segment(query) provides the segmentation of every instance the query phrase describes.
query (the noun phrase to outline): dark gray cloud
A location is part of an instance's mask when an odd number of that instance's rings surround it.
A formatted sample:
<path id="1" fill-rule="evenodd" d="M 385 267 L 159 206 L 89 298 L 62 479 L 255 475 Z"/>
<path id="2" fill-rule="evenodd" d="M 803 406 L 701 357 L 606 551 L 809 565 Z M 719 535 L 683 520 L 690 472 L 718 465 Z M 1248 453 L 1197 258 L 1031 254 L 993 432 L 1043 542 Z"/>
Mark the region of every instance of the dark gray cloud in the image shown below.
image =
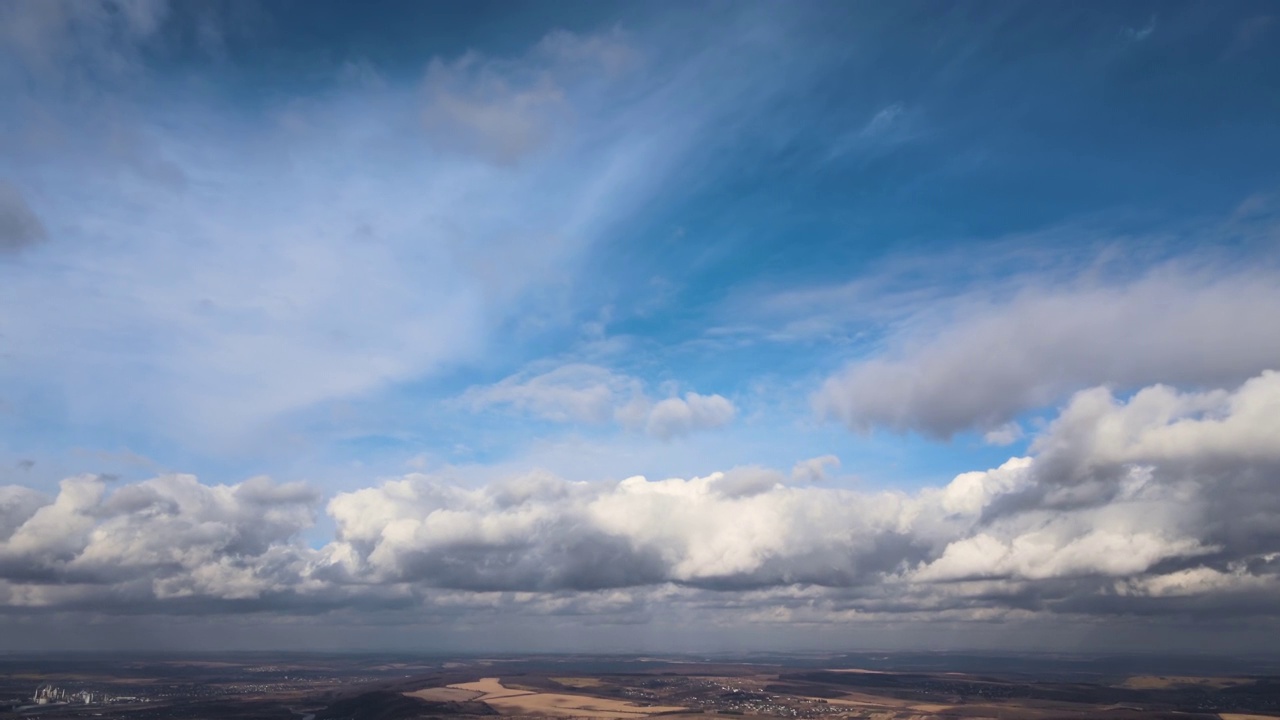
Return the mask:
<path id="1" fill-rule="evenodd" d="M 966 430 L 996 431 L 1025 410 L 1054 403 L 1076 390 L 1104 383 L 1125 389 L 1160 383 L 1203 387 L 1235 384 L 1272 366 L 1280 355 L 1280 326 L 1271 319 L 1280 314 L 1280 277 L 1270 271 L 1209 279 L 1173 270 L 1156 273 L 1126 285 L 1027 291 L 1008 301 L 994 304 L 959 300 L 960 317 L 941 328 L 905 322 L 906 329 L 891 338 L 886 354 L 854 362 L 828 380 L 812 400 L 818 412 L 863 433 L 878 427 L 945 438 Z"/>
<path id="2" fill-rule="evenodd" d="M 45 226 L 31 208 L 17 187 L 6 181 L 0 180 L 0 255 L 15 252 L 44 241 L 47 236 Z"/>

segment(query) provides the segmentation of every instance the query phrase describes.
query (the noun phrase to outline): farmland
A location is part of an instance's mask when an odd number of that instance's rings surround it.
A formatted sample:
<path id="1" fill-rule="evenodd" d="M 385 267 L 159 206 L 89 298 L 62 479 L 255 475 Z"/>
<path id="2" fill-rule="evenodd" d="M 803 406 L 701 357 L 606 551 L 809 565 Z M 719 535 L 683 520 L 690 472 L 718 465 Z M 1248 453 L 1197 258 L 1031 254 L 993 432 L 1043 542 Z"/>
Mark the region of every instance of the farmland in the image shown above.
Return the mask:
<path id="1" fill-rule="evenodd" d="M 10 658 L 0 661 L 0 718 L 7 720 L 181 720 L 185 718 L 261 720 L 405 720 L 472 717 L 633 719 L 715 717 L 860 718 L 866 720 L 1063 720 L 1097 718 L 1124 720 L 1280 720 L 1280 667 L 1274 661 L 1036 656 L 966 656 L 922 653 L 898 655 L 865 654 L 710 658 L 566 655 L 487 657 L 382 657 L 351 655 L 226 656 L 189 658 Z"/>

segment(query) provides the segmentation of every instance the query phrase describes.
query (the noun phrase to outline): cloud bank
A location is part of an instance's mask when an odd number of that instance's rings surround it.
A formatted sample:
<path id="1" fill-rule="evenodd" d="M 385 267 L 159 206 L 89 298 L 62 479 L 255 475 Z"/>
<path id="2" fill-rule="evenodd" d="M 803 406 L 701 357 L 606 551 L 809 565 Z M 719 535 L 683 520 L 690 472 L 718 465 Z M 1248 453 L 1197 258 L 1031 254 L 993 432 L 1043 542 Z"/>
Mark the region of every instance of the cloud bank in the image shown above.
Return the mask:
<path id="1" fill-rule="evenodd" d="M 1151 385 L 1125 400 L 1100 387 L 1077 393 L 1034 441 L 1030 455 L 912 492 L 868 492 L 811 485 L 809 476 L 836 461 L 819 457 L 791 474 L 750 466 L 688 479 L 569 482 L 541 472 L 476 487 L 448 474 L 409 475 L 333 496 L 324 507 L 334 529 L 331 541 L 314 547 L 299 540 L 319 510 L 320 497 L 301 484 L 278 485 L 259 477 L 234 486 L 207 486 L 180 474 L 117 487 L 98 477 L 70 478 L 53 498 L 16 485 L 0 488 L 0 599 L 8 613 L 94 607 L 106 612 L 182 612 L 253 608 L 278 612 L 317 612 L 338 607 L 417 607 L 427 615 L 459 602 L 588 603 L 614 591 L 624 593 L 629 613 L 660 596 L 697 606 L 725 589 L 739 591 L 737 612 L 764 613 L 808 600 L 808 622 L 909 616 L 918 620 L 1038 616 L 1273 617 L 1280 580 L 1280 490 L 1274 482 L 1280 463 L 1280 373 L 1267 371 L 1233 389 L 1187 392 Z M 590 611 L 607 623 L 617 609 L 605 605 Z"/>

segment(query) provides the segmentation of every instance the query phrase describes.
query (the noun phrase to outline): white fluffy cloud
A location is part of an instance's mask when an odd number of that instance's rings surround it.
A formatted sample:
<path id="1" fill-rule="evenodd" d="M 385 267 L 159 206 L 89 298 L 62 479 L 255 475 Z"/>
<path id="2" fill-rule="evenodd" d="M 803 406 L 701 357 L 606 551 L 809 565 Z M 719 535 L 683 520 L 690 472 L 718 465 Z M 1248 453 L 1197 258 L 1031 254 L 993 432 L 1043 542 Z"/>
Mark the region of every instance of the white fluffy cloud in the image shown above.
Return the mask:
<path id="1" fill-rule="evenodd" d="M 188 476 L 167 476 L 118 488 L 95 476 L 67 479 L 54 499 L 19 487 L 0 488 L 0 598 L 10 610 L 118 602 L 160 609 L 180 602 L 259 603 L 260 608 L 297 611 L 340 601 L 354 606 L 429 603 L 435 612 L 529 596 L 545 611 L 634 615 L 649 596 L 709 609 L 713 591 L 737 590 L 716 602 L 731 612 L 827 613 L 827 618 L 909 616 L 918 619 L 1057 614 L 1275 612 L 1259 599 L 1280 588 L 1280 489 L 1273 483 L 1280 466 L 1280 373 L 1266 372 L 1229 391 L 1181 392 L 1155 385 L 1124 400 L 1101 388 L 1077 393 L 1033 444 L 1031 455 L 910 493 L 815 486 L 810 481 L 836 462 L 828 456 L 800 463 L 790 476 L 772 469 L 747 467 L 686 479 L 569 482 L 546 473 L 527 474 L 478 487 L 444 475 L 413 474 L 335 496 L 326 504 L 335 537 L 316 549 L 299 541 L 311 525 L 318 498 L 303 485 L 276 485 L 260 477 L 235 486 L 205 486 Z"/>

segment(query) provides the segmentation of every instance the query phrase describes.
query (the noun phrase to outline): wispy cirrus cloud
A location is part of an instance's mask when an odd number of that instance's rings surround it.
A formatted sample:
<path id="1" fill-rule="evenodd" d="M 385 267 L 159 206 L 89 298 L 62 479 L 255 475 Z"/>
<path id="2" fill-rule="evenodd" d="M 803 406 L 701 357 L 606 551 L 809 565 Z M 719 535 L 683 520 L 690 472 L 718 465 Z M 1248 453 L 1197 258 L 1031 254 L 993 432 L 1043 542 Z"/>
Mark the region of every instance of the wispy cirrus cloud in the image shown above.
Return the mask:
<path id="1" fill-rule="evenodd" d="M 639 52 L 616 30 L 582 36 L 556 29 L 526 50 L 503 56 L 474 53 L 429 61 L 420 85 L 336 82 L 332 93 L 289 99 L 266 111 L 267 122 L 250 121 L 234 107 L 211 107 L 200 96 L 179 94 L 165 102 L 163 122 L 148 120 L 144 98 L 108 94 L 111 123 L 94 125 L 61 107 L 58 97 L 39 97 L 42 112 L 55 113 L 62 138 L 81 137 L 89 152 L 60 141 L 22 146 L 14 182 L 40 196 L 43 211 L 59 221 L 40 223 L 9 184 L 0 199 L 5 248 L 47 235 L 40 257 L 0 270 L 0 303 L 23 311 L 2 318 L 10 359 L 0 370 L 0 390 L 21 386 L 59 397 L 83 425 L 102 425 L 124 403 L 136 409 L 139 422 L 181 444 L 229 447 L 327 402 L 367 396 L 478 357 L 498 329 L 542 306 L 547 328 L 573 319 L 561 300 L 578 261 L 621 217 L 661 187 L 661 180 L 715 115 L 731 110 L 720 103 L 665 123 L 680 107 L 690 79 L 659 69 L 640 73 Z M 101 41 L 109 47 L 139 42 L 155 29 L 115 12 Z M 99 371 L 111 373 L 109 385 L 90 380 Z M 728 105 L 752 99 L 726 95 Z M 69 43 L 88 42 L 70 30 Z"/>
<path id="2" fill-rule="evenodd" d="M 524 373 L 511 376 L 491 385 L 471 388 L 461 396 L 460 402 L 475 411 L 504 406 L 549 421 L 594 424 L 615 422 L 628 429 L 641 430 L 654 437 L 666 441 L 698 431 L 723 427 L 733 421 L 738 411 L 732 401 L 718 394 L 704 395 L 692 392 L 659 400 L 652 399 L 647 393 L 641 380 L 595 365 L 576 363 L 564 365 L 538 374 Z"/>

